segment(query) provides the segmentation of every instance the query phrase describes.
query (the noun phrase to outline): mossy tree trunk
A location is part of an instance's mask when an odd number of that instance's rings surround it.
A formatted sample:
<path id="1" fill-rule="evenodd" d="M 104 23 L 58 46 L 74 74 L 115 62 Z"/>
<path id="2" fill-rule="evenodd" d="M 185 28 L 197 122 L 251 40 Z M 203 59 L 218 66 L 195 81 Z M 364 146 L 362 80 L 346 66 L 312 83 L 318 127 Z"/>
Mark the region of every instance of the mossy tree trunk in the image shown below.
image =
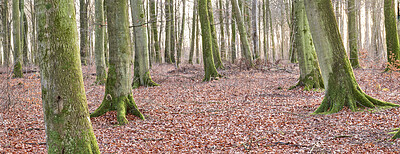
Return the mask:
<path id="1" fill-rule="evenodd" d="M 170 6 L 169 4 L 170 10 L 170 14 L 169 12 L 170 18 L 170 36 L 169 34 L 170 40 L 170 57 L 171 63 L 175 63 L 176 61 L 175 56 L 176 48 L 175 44 L 176 42 L 175 38 L 176 32 L 175 19 L 174 0 L 170 0 Z"/>
<path id="2" fill-rule="evenodd" d="M 351 66 L 354 68 L 358 68 L 360 67 L 359 63 L 358 54 L 358 45 L 357 41 L 358 41 L 356 18 L 356 10 L 355 0 L 348 0 L 348 28 L 349 42 L 350 58 Z"/>
<path id="3" fill-rule="evenodd" d="M 224 67 L 221 59 L 221 55 L 219 50 L 217 36 L 215 28 L 213 12 L 212 7 L 211 0 L 207 0 L 208 20 L 209 19 L 211 33 L 211 37 L 213 52 L 213 56 L 215 67 L 218 69 L 223 69 Z"/>
<path id="4" fill-rule="evenodd" d="M 310 90 L 314 88 L 323 88 L 323 82 L 322 77 L 318 63 L 317 58 L 316 52 L 313 44 L 313 40 L 311 35 L 307 18 L 304 6 L 304 0 L 296 0 L 292 3 L 294 3 L 294 18 L 293 24 L 295 36 L 294 39 L 295 47 L 297 51 L 299 63 L 300 73 L 299 82 L 295 87 L 300 86 L 304 86 L 304 90 Z"/>
<path id="5" fill-rule="evenodd" d="M 76 23 L 74 4 L 74 0 L 35 0 L 35 2 L 38 24 L 38 37 L 40 60 L 42 96 L 42 102 L 44 114 L 44 119 L 46 132 L 47 153 L 100 153 L 94 133 L 90 121 L 84 87 L 82 71 L 80 60 L 78 41 L 78 33 Z"/>
<path id="6" fill-rule="evenodd" d="M 257 0 L 252 0 L 252 33 L 253 47 L 253 51 L 255 55 L 254 54 L 254 59 L 258 59 L 260 57 L 259 48 L 259 40 L 258 31 L 257 22 L 258 24 L 257 15 L 257 6 L 258 4 Z"/>
<path id="7" fill-rule="evenodd" d="M 2 17 L 3 38 L 2 42 L 3 40 L 2 46 L 3 44 L 3 52 L 4 58 L 3 56 L 4 62 L 4 64 L 7 66 L 9 66 L 9 55 L 10 51 L 9 46 L 10 42 L 9 41 L 9 35 L 10 29 L 8 25 L 8 20 L 9 16 L 8 9 L 9 1 L 6 0 L 1 3 L 2 7 L 2 13 L 1 11 Z"/>
<path id="8" fill-rule="evenodd" d="M 165 0 L 165 17 L 166 21 L 165 32 L 165 41 L 164 58 L 166 63 L 172 63 L 171 57 L 170 56 L 170 52 L 171 48 L 170 47 L 171 43 L 171 39 L 170 35 L 171 31 L 171 12 L 170 10 L 171 0 Z"/>
<path id="9" fill-rule="evenodd" d="M 225 36 L 224 19 L 224 13 L 223 4 L 222 0 L 219 0 L 219 14 L 220 30 L 220 36 L 221 42 L 220 40 L 221 46 L 221 56 L 222 60 L 226 60 L 226 43 L 227 43 L 229 42 L 225 41 Z M 227 26 L 226 28 L 228 28 Z"/>
<path id="10" fill-rule="evenodd" d="M 134 68 L 134 76 L 132 84 L 133 88 L 136 88 L 140 86 L 158 86 L 158 84 L 153 81 L 152 81 L 149 68 L 149 56 L 148 43 L 147 36 L 148 36 L 147 32 L 147 27 L 142 25 L 144 25 L 146 21 L 144 14 L 144 4 L 143 0 L 130 0 L 131 4 L 132 19 L 133 25 L 133 29 L 135 53 Z"/>
<path id="11" fill-rule="evenodd" d="M 236 59 L 236 51 L 237 53 L 236 47 L 237 43 L 236 45 L 236 23 L 233 17 L 231 20 L 232 33 L 231 42 L 232 42 L 231 45 L 231 62 L 234 63 Z"/>
<path id="12" fill-rule="evenodd" d="M 151 13 L 150 17 L 151 23 L 152 21 L 151 26 L 152 36 L 155 53 L 155 60 L 157 63 L 161 63 L 161 58 L 159 42 L 157 26 L 157 20 L 156 5 L 156 1 L 154 0 L 150 0 L 150 9 Z"/>
<path id="13" fill-rule="evenodd" d="M 95 53 L 96 73 L 96 83 L 102 85 L 106 82 L 107 75 L 106 70 L 106 65 L 104 47 L 104 37 L 105 31 L 104 12 L 104 0 L 96 0 L 95 3 L 95 18 L 96 22 L 95 27 Z"/>
<path id="14" fill-rule="evenodd" d="M 195 47 L 196 35 L 196 31 L 197 29 L 196 24 L 198 15 L 196 14 L 197 12 L 197 0 L 195 0 L 194 3 L 193 13 L 192 20 L 192 24 L 191 39 L 189 55 L 189 64 L 193 64 L 193 59 Z"/>
<path id="15" fill-rule="evenodd" d="M 314 40 L 315 47 L 318 54 L 318 58 L 324 81 L 325 91 L 325 97 L 321 104 L 314 113 L 319 114 L 321 113 L 326 114 L 338 112 L 344 107 L 348 107 L 351 111 L 356 111 L 360 108 L 373 108 L 377 106 L 399 106 L 396 104 L 389 103 L 372 98 L 363 92 L 356 81 L 355 77 L 344 47 L 338 28 L 331 2 L 330 0 L 305 0 L 305 6 L 312 36 Z"/>
<path id="16" fill-rule="evenodd" d="M 209 81 L 220 77 L 222 76 L 218 73 L 214 64 L 213 55 L 212 37 L 210 25 L 210 20 L 207 9 L 208 5 L 208 0 L 199 0 L 198 5 L 199 15 L 201 26 L 201 31 L 203 50 L 203 59 L 205 75 L 203 81 Z"/>
<path id="17" fill-rule="evenodd" d="M 182 23 L 181 21 L 181 31 L 179 35 L 178 47 L 177 52 L 177 62 L 176 64 L 179 69 L 179 65 L 181 62 L 182 51 L 183 45 L 183 39 L 185 27 L 185 16 L 186 12 L 185 14 L 186 8 L 186 0 L 182 0 L 183 4 Z"/>
<path id="18" fill-rule="evenodd" d="M 102 104 L 91 115 L 91 117 L 95 117 L 100 116 L 109 111 L 116 110 L 117 112 L 117 120 L 121 126 L 127 123 L 126 114 L 130 113 L 137 116 L 142 119 L 144 119 L 144 117 L 138 109 L 132 95 L 132 87 L 130 82 L 131 76 L 130 68 L 131 60 L 131 51 L 129 30 L 128 11 L 128 0 L 106 0 L 105 4 L 107 8 L 107 26 L 109 38 L 109 64 L 108 75 L 106 83 L 104 98 Z"/>
<path id="19" fill-rule="evenodd" d="M 397 33 L 396 17 L 395 12 L 395 1 L 393 0 L 384 0 L 384 7 L 385 25 L 386 37 L 387 53 L 388 61 L 389 65 L 393 65 L 396 61 L 397 60 L 399 60 L 400 49 L 399 40 Z"/>
<path id="20" fill-rule="evenodd" d="M 81 61 L 83 65 L 87 65 L 89 45 L 88 40 L 88 34 L 89 36 L 88 27 L 88 7 L 89 3 L 88 0 L 80 0 L 80 49 Z"/>
<path id="21" fill-rule="evenodd" d="M 237 0 L 231 0 L 232 6 L 232 11 L 234 15 L 235 21 L 236 21 L 240 36 L 240 40 L 244 51 L 241 52 L 243 52 L 248 64 L 252 67 L 254 65 L 252 61 L 252 53 L 250 49 L 250 46 L 248 41 L 247 32 L 244 24 L 244 20 L 239 7 L 238 2 Z"/>
<path id="22" fill-rule="evenodd" d="M 22 48 L 21 35 L 20 30 L 21 32 L 20 23 L 20 19 L 21 21 L 20 14 L 20 9 L 19 4 L 20 6 L 19 0 L 13 0 L 12 6 L 13 28 L 13 32 L 14 58 L 14 68 L 13 73 L 14 77 L 18 78 L 22 78 L 23 77 L 22 66 L 22 57 L 23 59 L 22 52 Z"/>

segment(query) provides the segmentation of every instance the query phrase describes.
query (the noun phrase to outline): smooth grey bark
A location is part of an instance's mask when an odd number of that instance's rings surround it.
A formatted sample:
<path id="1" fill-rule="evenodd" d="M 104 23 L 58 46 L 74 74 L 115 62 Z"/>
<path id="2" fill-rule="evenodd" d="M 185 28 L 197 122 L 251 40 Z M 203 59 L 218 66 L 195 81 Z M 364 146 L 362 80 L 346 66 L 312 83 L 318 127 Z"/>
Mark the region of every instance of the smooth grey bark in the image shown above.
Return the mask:
<path id="1" fill-rule="evenodd" d="M 21 31 L 20 33 L 21 29 L 20 20 L 21 20 L 20 15 L 19 0 L 13 0 L 12 6 L 13 28 L 13 34 L 14 58 L 14 62 L 13 77 L 20 78 L 24 77 L 23 76 L 22 67 L 23 57 L 22 52 Z"/>
<path id="2" fill-rule="evenodd" d="M 52 154 L 55 153 L 100 153 L 94 133 L 91 124 L 89 116 L 87 102 L 84 87 L 82 71 L 79 54 L 78 35 L 76 24 L 74 4 L 74 0 L 35 0 L 38 24 L 38 49 L 40 56 L 40 71 L 42 94 L 42 102 L 46 132 L 46 136 L 47 152 Z"/>
<path id="3" fill-rule="evenodd" d="M 88 7 L 89 3 L 88 0 L 80 0 L 80 49 L 81 61 L 83 65 L 87 65 L 88 57 L 89 44 L 88 37 L 89 33 L 88 28 Z"/>
<path id="4" fill-rule="evenodd" d="M 194 3 L 193 13 L 192 20 L 192 24 L 191 39 L 189 55 L 189 64 L 193 64 L 193 60 L 194 52 L 196 37 L 197 37 L 196 34 L 197 29 L 196 25 L 197 19 L 197 0 L 195 0 Z"/>
<path id="5" fill-rule="evenodd" d="M 358 54 L 358 43 L 357 45 L 358 38 L 356 20 L 356 10 L 355 0 L 348 0 L 348 29 L 349 41 L 350 57 L 350 61 L 353 68 L 358 68 L 360 67 L 359 63 Z"/>
<path id="6" fill-rule="evenodd" d="M 104 0 L 95 0 L 95 18 L 96 22 L 95 27 L 95 53 L 96 73 L 96 83 L 101 85 L 105 84 L 107 76 L 106 69 L 106 65 L 104 47 L 104 37 L 106 25 L 105 26 L 104 15 Z"/>
<path id="7" fill-rule="evenodd" d="M 186 0 L 182 0 L 183 4 L 182 20 L 181 23 L 181 31 L 179 35 L 178 47 L 177 52 L 177 60 L 176 65 L 179 69 L 179 64 L 181 63 L 182 51 L 183 45 L 183 41 L 185 26 L 185 20 L 186 4 Z"/>
<path id="8" fill-rule="evenodd" d="M 258 24 L 257 15 L 257 0 L 252 0 L 252 34 L 253 46 L 254 58 L 257 59 L 260 57 L 259 50 L 259 40 L 258 31 L 257 22 Z"/>

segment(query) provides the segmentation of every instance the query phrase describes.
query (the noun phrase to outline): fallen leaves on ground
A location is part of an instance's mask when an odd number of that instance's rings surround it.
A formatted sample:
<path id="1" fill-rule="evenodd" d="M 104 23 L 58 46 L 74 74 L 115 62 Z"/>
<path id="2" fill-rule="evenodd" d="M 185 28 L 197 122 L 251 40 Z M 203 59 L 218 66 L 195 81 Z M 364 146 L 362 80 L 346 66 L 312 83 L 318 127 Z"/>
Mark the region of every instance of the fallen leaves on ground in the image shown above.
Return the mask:
<path id="1" fill-rule="evenodd" d="M 132 91 L 138 107 L 146 117 L 145 122 L 134 116 L 128 115 L 129 124 L 122 126 L 116 126 L 116 112 L 109 112 L 102 116 L 91 119 L 101 153 L 244 153 L 248 152 L 301 153 L 400 153 L 400 140 L 389 140 L 391 136 L 389 132 L 400 126 L 399 108 L 393 108 L 382 110 L 366 110 L 358 112 L 352 112 L 346 109 L 338 113 L 329 115 L 310 115 L 318 107 L 324 96 L 323 91 L 302 91 L 301 87 L 289 91 L 288 88 L 296 84 L 298 76 L 298 72 L 294 65 L 288 65 L 283 69 L 255 70 L 241 70 L 233 65 L 227 66 L 228 69 L 219 71 L 225 78 L 208 82 L 202 82 L 203 72 L 201 65 L 184 65 L 178 69 L 171 65 L 162 64 L 153 66 L 151 73 L 153 80 L 162 85 L 157 87 L 141 87 Z M 23 79 L 11 79 L 9 73 L 0 74 L 0 101 L 2 108 L 0 115 L 0 152 L 23 153 L 46 153 L 46 141 L 41 104 L 40 81 L 38 72 L 33 72 L 25 75 Z M 384 73 L 379 69 L 357 69 L 355 72 L 357 80 L 363 90 L 368 94 L 376 98 L 399 104 L 399 78 L 392 74 Z M 89 109 L 92 113 L 101 103 L 104 93 L 104 86 L 95 85 L 95 68 L 91 67 L 84 67 L 84 79 Z"/>

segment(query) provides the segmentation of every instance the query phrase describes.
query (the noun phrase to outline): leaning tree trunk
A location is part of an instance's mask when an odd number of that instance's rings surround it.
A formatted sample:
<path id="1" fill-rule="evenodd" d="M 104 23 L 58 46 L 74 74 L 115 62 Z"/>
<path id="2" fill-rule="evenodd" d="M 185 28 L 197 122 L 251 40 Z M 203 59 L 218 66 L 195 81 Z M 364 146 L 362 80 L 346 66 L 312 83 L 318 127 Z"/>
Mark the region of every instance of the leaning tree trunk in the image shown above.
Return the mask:
<path id="1" fill-rule="evenodd" d="M 207 1 L 209 0 L 199 0 L 198 8 L 200 21 L 201 25 L 201 29 L 203 49 L 203 59 L 205 75 L 203 81 L 209 81 L 214 79 L 215 77 L 216 79 L 222 76 L 218 73 L 214 64 L 213 55 L 212 37 L 210 25 L 210 20 L 207 9 Z"/>
<path id="2" fill-rule="evenodd" d="M 234 17 L 236 21 L 240 36 L 240 40 L 242 43 L 242 44 L 244 51 L 243 51 L 248 64 L 252 67 L 254 65 L 252 61 L 252 52 L 251 52 L 249 43 L 247 37 L 247 32 L 245 28 L 244 21 L 243 17 L 240 11 L 239 5 L 237 0 L 231 0 L 232 6 L 232 11 L 234 15 Z"/>
<path id="3" fill-rule="evenodd" d="M 78 35 L 75 16 L 74 0 L 35 0 L 38 24 L 38 38 L 40 58 L 40 68 L 42 92 L 42 100 L 46 133 L 47 153 L 100 153 L 94 133 L 90 121 L 84 87 L 82 71 L 80 60 L 78 41 Z"/>
<path id="4" fill-rule="evenodd" d="M 96 73 L 96 83 L 102 85 L 106 82 L 107 75 L 106 70 L 105 54 L 104 49 L 104 36 L 105 32 L 104 11 L 104 0 L 96 0 L 95 3 L 95 18 L 96 22 L 95 27 L 95 53 Z"/>
<path id="5" fill-rule="evenodd" d="M 176 65 L 179 69 L 179 65 L 181 62 L 182 51 L 183 45 L 183 41 L 185 22 L 185 16 L 186 4 L 186 0 L 182 0 L 183 4 L 182 23 L 181 21 L 181 31 L 179 35 L 178 47 L 177 52 L 177 61 Z"/>
<path id="6" fill-rule="evenodd" d="M 386 41 L 387 48 L 388 66 L 387 70 L 388 69 L 395 64 L 396 60 L 399 60 L 400 49 L 399 40 L 397 33 L 396 17 L 395 12 L 395 1 L 393 0 L 384 0 L 384 9 L 385 21 Z"/>
<path id="7" fill-rule="evenodd" d="M 189 56 L 189 64 L 193 64 L 193 60 L 195 44 L 196 36 L 196 31 L 197 13 L 196 15 L 197 11 L 197 0 L 195 0 L 194 3 L 193 10 L 192 25 L 191 40 Z"/>
<path id="8" fill-rule="evenodd" d="M 211 2 L 211 0 L 207 0 L 208 20 L 209 19 L 211 34 L 212 48 L 213 46 L 212 52 L 213 50 L 213 55 L 215 67 L 218 69 L 223 69 L 224 67 L 221 59 L 221 55 L 219 50 L 217 36 L 215 28 L 213 12 Z M 203 7 L 202 9 L 204 9 Z"/>
<path id="9" fill-rule="evenodd" d="M 326 114 L 338 112 L 344 107 L 347 107 L 354 112 L 360 108 L 373 108 L 377 106 L 398 106 L 398 105 L 381 101 L 373 98 L 364 93 L 359 86 L 356 80 L 342 41 L 335 18 L 331 2 L 330 0 L 305 0 L 305 7 L 313 39 L 318 41 L 314 41 L 317 52 L 319 63 L 321 67 L 322 74 L 324 81 L 324 85 L 326 90 L 324 99 L 318 109 L 314 113 L 318 114 L 322 113 Z"/>
<path id="10" fill-rule="evenodd" d="M 155 61 L 158 63 L 161 63 L 161 58 L 159 42 L 157 26 L 157 22 L 156 5 L 155 0 L 150 0 L 150 9 L 151 13 L 150 18 L 152 23 L 151 24 L 152 38 L 154 42 L 155 57 Z"/>
<path id="11" fill-rule="evenodd" d="M 13 0 L 12 7 L 13 26 L 13 30 L 14 54 L 14 72 L 13 70 L 14 77 L 18 78 L 22 78 L 23 77 L 22 66 L 22 59 L 21 46 L 20 19 L 19 0 Z"/>
<path id="12" fill-rule="evenodd" d="M 87 65 L 89 44 L 88 43 L 88 33 L 89 35 L 88 28 L 88 8 L 89 2 L 86 0 L 80 0 L 80 49 L 81 61 L 83 65 Z"/>
<path id="13" fill-rule="evenodd" d="M 135 41 L 134 45 L 135 49 L 134 72 L 134 78 L 132 84 L 133 88 L 136 88 L 140 86 L 158 86 L 158 84 L 154 82 L 151 78 L 149 67 L 149 54 L 147 36 L 147 29 L 144 25 L 146 21 L 144 15 L 143 17 L 144 11 L 144 4 L 143 0 L 131 0 L 131 7 L 133 27 L 134 40 Z"/>
<path id="14" fill-rule="evenodd" d="M 294 19 L 293 24 L 295 36 L 294 39 L 295 47 L 297 51 L 300 71 L 300 75 L 298 84 L 292 88 L 299 86 L 304 86 L 304 90 L 310 90 L 314 88 L 323 88 L 323 82 L 319 66 L 318 64 L 316 52 L 313 44 L 313 40 L 310 31 L 304 6 L 304 0 L 296 0 L 292 3 L 294 3 Z"/>
<path id="15" fill-rule="evenodd" d="M 131 57 L 130 38 L 129 33 L 128 8 L 128 4 L 127 0 L 106 0 L 105 4 L 107 7 L 107 20 L 108 24 L 107 26 L 109 38 L 109 63 L 108 76 L 106 84 L 104 98 L 102 104 L 91 115 L 91 117 L 95 117 L 100 116 L 109 111 L 116 110 L 117 112 L 117 120 L 121 126 L 128 123 L 125 115 L 129 113 L 135 115 L 144 120 L 144 117 L 138 109 L 134 101 L 132 94 L 132 88 L 130 83 L 131 75 L 130 69 Z"/>
<path id="16" fill-rule="evenodd" d="M 349 40 L 350 54 L 350 58 L 351 66 L 354 68 L 358 68 L 360 67 L 359 63 L 358 54 L 358 43 L 357 45 L 358 38 L 357 34 L 356 15 L 356 10 L 355 0 L 348 0 L 348 30 Z"/>

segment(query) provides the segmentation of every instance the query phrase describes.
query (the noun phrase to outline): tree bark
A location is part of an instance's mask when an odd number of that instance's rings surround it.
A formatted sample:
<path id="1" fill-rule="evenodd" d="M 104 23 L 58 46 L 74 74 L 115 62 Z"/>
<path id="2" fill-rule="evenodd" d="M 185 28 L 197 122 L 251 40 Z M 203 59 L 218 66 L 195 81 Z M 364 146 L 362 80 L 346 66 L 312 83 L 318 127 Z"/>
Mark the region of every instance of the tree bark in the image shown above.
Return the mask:
<path id="1" fill-rule="evenodd" d="M 170 52 L 171 48 L 170 47 L 171 43 L 171 39 L 170 35 L 171 31 L 171 12 L 170 10 L 171 0 L 166 0 L 165 3 L 165 17 L 166 21 L 165 34 L 165 45 L 164 54 L 165 62 L 168 63 L 172 63 L 171 57 L 170 56 Z"/>
<path id="2" fill-rule="evenodd" d="M 130 113 L 144 120 L 145 118 L 138 109 L 134 101 L 132 94 L 132 87 L 130 82 L 131 76 L 130 68 L 132 51 L 130 47 L 130 43 L 128 15 L 128 4 L 127 0 L 106 0 L 105 4 L 107 7 L 107 18 L 108 24 L 107 26 L 109 38 L 109 59 L 109 66 L 104 98 L 102 104 L 91 115 L 91 117 L 95 117 L 100 116 L 109 111 L 116 110 L 117 112 L 117 120 L 120 125 L 127 124 L 126 114 Z"/>
<path id="3" fill-rule="evenodd" d="M 317 58 L 316 52 L 313 44 L 313 40 L 310 31 L 304 6 L 304 0 L 294 0 L 294 17 L 293 24 L 295 36 L 294 38 L 295 48 L 296 48 L 299 60 L 300 75 L 298 84 L 292 88 L 299 86 L 304 86 L 304 90 L 308 91 L 314 88 L 323 88 L 323 82 L 321 74 L 318 63 Z"/>
<path id="4" fill-rule="evenodd" d="M 76 25 L 74 4 L 74 0 L 35 0 L 38 24 L 38 38 L 40 58 L 40 68 L 43 106 L 46 135 L 47 153 L 100 153 L 94 133 L 90 121 L 84 87 L 82 71 L 80 61 L 78 41 L 78 34 Z"/>
<path id="5" fill-rule="evenodd" d="M 248 64 L 249 64 L 250 67 L 253 67 L 254 65 L 252 61 L 252 52 L 251 52 L 249 43 L 247 39 L 247 32 L 245 28 L 243 17 L 241 14 L 237 0 L 231 0 L 234 17 L 237 24 L 240 36 L 240 40 L 242 43 L 242 44 L 244 51 L 241 52 L 243 52 Z"/>
<path id="6" fill-rule="evenodd" d="M 83 65 L 87 65 L 87 58 L 89 45 L 88 44 L 88 8 L 89 2 L 86 0 L 80 0 L 80 47 L 81 61 Z"/>
<path id="7" fill-rule="evenodd" d="M 357 34 L 356 15 L 356 9 L 355 0 L 348 0 L 348 29 L 350 53 L 350 58 L 351 66 L 354 68 L 358 68 L 360 67 L 358 57 L 358 43 L 357 45 L 358 38 Z"/>
<path id="8" fill-rule="evenodd" d="M 179 35 L 178 47 L 177 54 L 177 64 L 176 64 L 179 69 L 179 65 L 181 62 L 182 51 L 183 45 L 183 39 L 185 27 L 185 16 L 186 12 L 185 14 L 186 6 L 186 0 L 182 0 L 183 4 L 182 23 L 181 21 L 181 31 Z"/>
<path id="9" fill-rule="evenodd" d="M 189 55 L 189 64 L 193 64 L 193 60 L 194 52 L 196 37 L 198 36 L 196 36 L 196 32 L 197 26 L 196 28 L 197 16 L 197 0 L 194 1 L 193 10 L 192 23 L 191 40 Z M 196 47 L 198 47 L 197 45 Z"/>
<path id="10" fill-rule="evenodd" d="M 215 28 L 214 18 L 213 13 L 212 7 L 211 0 L 207 0 L 207 3 L 208 17 L 210 25 L 211 35 L 212 42 L 214 63 L 216 68 L 219 69 L 223 69 L 224 67 L 221 59 L 221 55 L 219 50 L 217 36 Z"/>
<path id="11" fill-rule="evenodd" d="M 157 24 L 156 4 L 155 0 L 150 0 L 150 7 L 151 14 L 150 16 L 152 24 L 151 22 L 151 24 L 152 30 L 151 28 L 152 34 L 152 38 L 154 42 L 155 58 L 155 59 L 157 63 L 161 63 L 161 59 L 160 48 L 158 35 Z"/>
<path id="12" fill-rule="evenodd" d="M 305 7 L 313 39 L 319 41 L 314 41 L 315 46 L 324 81 L 325 91 L 325 97 L 321 104 L 314 113 L 319 114 L 327 114 L 339 112 L 344 107 L 348 107 L 351 111 L 356 111 L 361 108 L 373 108 L 377 106 L 398 106 L 398 105 L 374 99 L 363 92 L 356 81 L 355 77 L 344 47 L 335 18 L 331 2 L 330 0 L 305 0 Z"/>
<path id="13" fill-rule="evenodd" d="M 8 24 L 8 20 L 9 16 L 8 9 L 9 1 L 5 0 L 2 4 L 2 19 L 3 37 L 3 50 L 4 58 L 3 56 L 4 62 L 4 64 L 7 66 L 9 66 L 9 59 L 10 49 L 9 47 L 11 42 L 8 40 L 10 40 L 9 37 L 10 37 L 9 30 L 10 29 Z"/>
<path id="14" fill-rule="evenodd" d="M 14 77 L 18 78 L 22 78 L 23 77 L 22 66 L 22 61 L 23 63 L 22 57 L 23 59 L 22 50 L 21 35 L 20 30 L 21 32 L 20 18 L 21 20 L 20 15 L 19 0 L 13 0 L 12 16 L 13 16 L 13 42 L 14 48 L 14 69 L 13 71 Z"/>
<path id="15" fill-rule="evenodd" d="M 255 53 L 254 59 L 258 59 L 260 57 L 259 50 L 259 46 L 258 31 L 257 22 L 258 24 L 257 15 L 257 0 L 252 0 L 252 31 L 253 45 L 253 49 L 254 55 Z"/>
<path id="16" fill-rule="evenodd" d="M 104 43 L 105 25 L 106 27 L 104 20 L 104 0 L 96 0 L 95 3 L 95 18 L 96 22 L 95 27 L 95 53 L 96 73 L 96 83 L 101 85 L 105 84 L 107 78 L 106 67 L 105 57 L 104 48 Z"/>
<path id="17" fill-rule="evenodd" d="M 222 0 L 219 0 L 219 14 L 220 30 L 220 36 L 221 42 L 220 40 L 221 46 L 221 59 L 224 60 L 226 59 L 226 45 L 227 41 L 225 41 L 224 20 L 224 16 L 223 5 Z"/>
<path id="18" fill-rule="evenodd" d="M 175 54 L 176 50 L 175 37 L 176 33 L 175 18 L 174 1 L 175 0 L 170 0 L 170 6 L 169 4 L 170 10 L 170 14 L 169 12 L 170 18 L 170 36 L 169 34 L 170 40 L 170 57 L 171 63 L 175 63 L 176 61 Z"/>
<path id="19" fill-rule="evenodd" d="M 397 29 L 395 11 L 395 1 L 393 0 L 384 0 L 384 9 L 385 21 L 386 39 L 387 51 L 388 65 L 387 69 L 390 69 L 390 65 L 391 66 L 395 65 L 396 60 L 399 60 L 400 49 L 399 40 L 397 33 Z M 395 66 L 398 67 L 400 66 Z"/>
<path id="20" fill-rule="evenodd" d="M 134 78 L 132 84 L 133 88 L 136 88 L 140 86 L 158 86 L 158 84 L 154 82 L 151 78 L 149 67 L 149 54 L 147 36 L 147 27 L 143 26 L 146 22 L 144 14 L 144 4 L 143 0 L 130 0 L 131 4 L 132 19 L 133 25 L 134 45 L 135 49 L 134 72 Z"/>
<path id="21" fill-rule="evenodd" d="M 220 77 L 222 76 L 218 73 L 214 64 L 213 54 L 212 37 L 210 25 L 210 21 L 211 19 L 208 14 L 209 12 L 207 6 L 208 8 L 208 0 L 199 0 L 199 4 L 198 7 L 201 26 L 202 41 L 203 47 L 203 59 L 205 75 L 203 81 L 209 81 Z"/>

